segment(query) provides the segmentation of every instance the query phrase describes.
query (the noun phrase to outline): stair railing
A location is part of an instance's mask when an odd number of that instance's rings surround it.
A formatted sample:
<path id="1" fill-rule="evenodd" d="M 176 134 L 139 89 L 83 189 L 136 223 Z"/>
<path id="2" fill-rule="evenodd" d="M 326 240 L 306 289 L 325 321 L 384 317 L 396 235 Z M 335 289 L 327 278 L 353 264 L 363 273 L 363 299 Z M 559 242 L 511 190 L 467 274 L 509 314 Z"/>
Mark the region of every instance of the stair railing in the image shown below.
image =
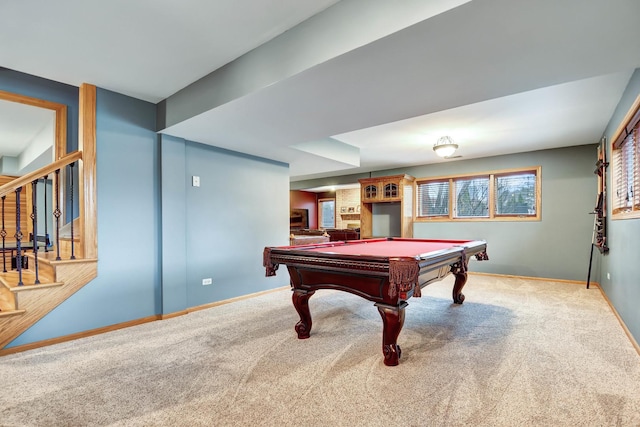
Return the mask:
<path id="1" fill-rule="evenodd" d="M 38 222 L 37 189 L 40 182 L 44 182 L 45 206 L 45 215 L 47 202 L 46 200 L 48 176 L 53 173 L 55 177 L 55 191 L 52 195 L 55 208 L 52 213 L 56 232 L 56 260 L 61 260 L 60 251 L 60 218 L 62 214 L 61 206 L 69 208 L 69 218 L 71 229 L 70 243 L 71 247 L 71 254 L 70 259 L 75 259 L 75 239 L 73 225 L 74 218 L 73 203 L 73 176 L 75 163 L 82 158 L 82 152 L 76 151 L 63 156 L 58 160 L 35 171 L 17 178 L 10 182 L 0 186 L 0 199 L 2 203 L 2 228 L 0 232 L 2 243 L 3 271 L 6 272 L 6 252 L 15 250 L 15 268 L 18 274 L 18 286 L 23 286 L 23 271 L 25 267 L 23 259 L 23 235 L 21 220 L 21 195 L 23 188 L 30 184 L 32 185 L 32 209 L 31 216 L 32 231 L 30 239 L 33 246 L 35 280 L 33 284 L 39 284 L 38 252 L 40 243 L 38 232 Z M 5 198 L 12 193 L 15 195 L 16 204 L 15 223 L 15 248 L 7 248 L 6 243 L 7 231 L 5 227 Z M 65 203 L 63 199 L 64 195 L 60 190 L 61 171 L 69 171 L 69 183 L 66 187 L 70 195 L 69 203 Z M 44 238 L 45 252 L 49 252 L 47 248 L 49 244 L 47 223 L 49 219 L 45 219 L 45 233 Z"/>

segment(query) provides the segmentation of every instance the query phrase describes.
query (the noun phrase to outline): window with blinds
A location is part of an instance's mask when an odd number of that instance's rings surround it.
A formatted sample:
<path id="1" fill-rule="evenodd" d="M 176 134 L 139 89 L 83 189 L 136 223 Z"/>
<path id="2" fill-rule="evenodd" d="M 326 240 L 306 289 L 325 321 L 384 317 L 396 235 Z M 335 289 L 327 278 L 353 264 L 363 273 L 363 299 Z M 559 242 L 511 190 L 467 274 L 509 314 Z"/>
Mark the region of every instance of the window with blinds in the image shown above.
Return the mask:
<path id="1" fill-rule="evenodd" d="M 469 179 L 458 179 L 454 180 L 456 200 L 455 217 L 462 218 L 478 218 L 489 217 L 489 178 L 485 177 L 480 177 Z"/>
<path id="2" fill-rule="evenodd" d="M 540 192 L 541 168 L 537 166 L 532 168 L 502 171 L 497 171 L 469 176 L 460 176 L 442 177 L 430 179 L 426 178 L 416 180 L 416 221 L 430 221 L 434 220 L 445 221 L 468 220 L 540 220 L 540 210 L 541 196 Z"/>
<path id="3" fill-rule="evenodd" d="M 449 180 L 444 181 L 435 181 L 425 182 L 417 186 L 417 216 L 422 217 L 448 217 L 449 213 Z"/>
<path id="4" fill-rule="evenodd" d="M 640 96 L 630 111 L 614 139 L 612 147 L 612 198 L 612 219 L 640 218 L 640 110 Z"/>
<path id="5" fill-rule="evenodd" d="M 536 215 L 537 207 L 536 174 L 531 172 L 519 174 L 512 174 L 501 176 L 496 176 L 495 181 L 496 194 L 495 215 Z"/>

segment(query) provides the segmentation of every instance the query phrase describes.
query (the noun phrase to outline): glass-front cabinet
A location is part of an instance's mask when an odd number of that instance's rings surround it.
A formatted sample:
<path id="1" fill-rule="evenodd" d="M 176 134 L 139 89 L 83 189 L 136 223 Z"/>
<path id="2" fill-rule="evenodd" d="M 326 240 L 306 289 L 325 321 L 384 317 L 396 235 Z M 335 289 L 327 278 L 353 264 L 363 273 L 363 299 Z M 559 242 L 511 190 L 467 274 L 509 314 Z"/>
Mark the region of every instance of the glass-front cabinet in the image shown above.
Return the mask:
<path id="1" fill-rule="evenodd" d="M 369 201 L 372 200 L 377 200 L 378 196 L 378 188 L 377 184 L 371 184 L 364 186 L 362 189 L 362 193 L 361 200 Z"/>
<path id="2" fill-rule="evenodd" d="M 413 183 L 415 179 L 408 175 L 395 175 L 383 177 L 360 179 L 361 191 L 361 238 L 384 237 L 413 237 Z M 392 224 L 376 226 L 386 221 Z"/>
<path id="3" fill-rule="evenodd" d="M 394 177 L 386 177 L 384 178 L 372 178 L 360 180 L 362 192 L 361 199 L 364 202 L 382 202 L 401 201 L 402 197 L 402 179 Z M 363 181 L 374 181 L 364 185 Z M 406 176 L 405 174 L 400 177 Z"/>

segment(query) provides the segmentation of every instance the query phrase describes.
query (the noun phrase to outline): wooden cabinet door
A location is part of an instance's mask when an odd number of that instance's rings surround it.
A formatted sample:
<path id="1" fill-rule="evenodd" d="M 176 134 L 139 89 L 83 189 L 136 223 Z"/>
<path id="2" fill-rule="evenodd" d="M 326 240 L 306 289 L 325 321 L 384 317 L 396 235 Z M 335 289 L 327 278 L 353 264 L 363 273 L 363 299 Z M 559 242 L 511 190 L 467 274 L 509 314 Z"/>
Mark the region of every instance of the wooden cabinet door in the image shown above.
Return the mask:
<path id="1" fill-rule="evenodd" d="M 362 186 L 362 198 L 361 196 L 363 202 L 369 202 L 378 200 L 380 196 L 380 189 L 377 183 L 370 183 Z"/>
<path id="2" fill-rule="evenodd" d="M 401 188 L 397 181 L 383 181 L 381 187 L 382 192 L 381 193 L 381 199 L 386 201 L 395 200 L 399 200 L 401 197 L 401 193 L 400 195 Z"/>

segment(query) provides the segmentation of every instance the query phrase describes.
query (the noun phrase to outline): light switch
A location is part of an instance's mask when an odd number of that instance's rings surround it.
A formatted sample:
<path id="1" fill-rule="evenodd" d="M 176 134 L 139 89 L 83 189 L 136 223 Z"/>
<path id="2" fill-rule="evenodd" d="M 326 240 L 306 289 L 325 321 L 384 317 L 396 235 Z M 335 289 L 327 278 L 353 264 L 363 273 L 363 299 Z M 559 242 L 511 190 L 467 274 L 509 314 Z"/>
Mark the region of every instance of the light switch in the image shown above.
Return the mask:
<path id="1" fill-rule="evenodd" d="M 192 176 L 192 186 L 195 187 L 199 187 L 200 185 L 200 177 L 198 176 Z"/>

